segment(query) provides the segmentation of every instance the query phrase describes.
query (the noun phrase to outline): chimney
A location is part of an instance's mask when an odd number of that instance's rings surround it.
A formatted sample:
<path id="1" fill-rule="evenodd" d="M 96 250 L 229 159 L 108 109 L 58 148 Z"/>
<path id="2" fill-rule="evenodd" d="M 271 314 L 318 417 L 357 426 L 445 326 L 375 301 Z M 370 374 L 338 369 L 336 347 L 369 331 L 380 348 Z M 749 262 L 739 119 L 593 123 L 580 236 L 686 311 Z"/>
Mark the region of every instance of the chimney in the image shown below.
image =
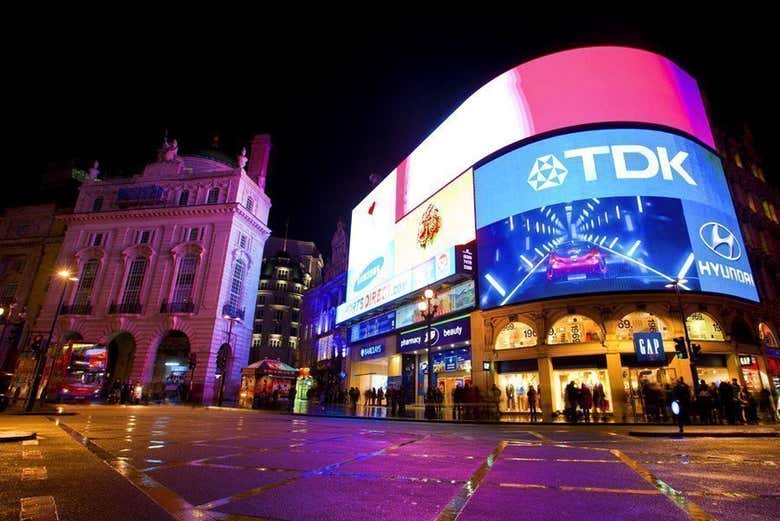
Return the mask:
<path id="1" fill-rule="evenodd" d="M 269 134 L 260 134 L 255 136 L 251 143 L 250 156 L 247 169 L 248 176 L 256 182 L 264 191 L 268 164 L 271 147 L 271 139 Z"/>

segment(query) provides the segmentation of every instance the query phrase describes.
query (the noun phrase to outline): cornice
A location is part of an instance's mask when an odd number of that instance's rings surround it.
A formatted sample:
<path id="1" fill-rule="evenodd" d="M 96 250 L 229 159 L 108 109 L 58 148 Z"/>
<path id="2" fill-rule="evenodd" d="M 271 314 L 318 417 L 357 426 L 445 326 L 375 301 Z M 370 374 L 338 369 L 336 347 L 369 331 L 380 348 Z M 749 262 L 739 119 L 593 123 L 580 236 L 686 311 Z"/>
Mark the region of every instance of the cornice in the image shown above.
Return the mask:
<path id="1" fill-rule="evenodd" d="M 270 228 L 256 216 L 248 211 L 239 202 L 230 203 L 186 206 L 168 206 L 105 211 L 76 213 L 56 216 L 57 219 L 68 225 L 77 224 L 116 222 L 155 218 L 192 217 L 238 214 L 245 218 L 247 222 L 262 233 L 270 235 Z"/>

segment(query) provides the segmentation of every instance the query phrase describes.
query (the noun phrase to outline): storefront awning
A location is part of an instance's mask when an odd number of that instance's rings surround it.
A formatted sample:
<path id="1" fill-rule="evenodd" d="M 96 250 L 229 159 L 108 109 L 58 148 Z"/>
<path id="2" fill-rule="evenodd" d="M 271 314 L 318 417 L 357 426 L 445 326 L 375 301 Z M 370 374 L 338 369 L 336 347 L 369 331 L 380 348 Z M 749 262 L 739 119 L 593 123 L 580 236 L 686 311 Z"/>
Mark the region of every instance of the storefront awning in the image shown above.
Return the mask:
<path id="1" fill-rule="evenodd" d="M 259 375 L 266 375 L 283 376 L 293 378 L 298 376 L 299 370 L 278 360 L 264 359 L 264 360 L 253 363 L 243 369 L 242 372 L 253 372 Z"/>

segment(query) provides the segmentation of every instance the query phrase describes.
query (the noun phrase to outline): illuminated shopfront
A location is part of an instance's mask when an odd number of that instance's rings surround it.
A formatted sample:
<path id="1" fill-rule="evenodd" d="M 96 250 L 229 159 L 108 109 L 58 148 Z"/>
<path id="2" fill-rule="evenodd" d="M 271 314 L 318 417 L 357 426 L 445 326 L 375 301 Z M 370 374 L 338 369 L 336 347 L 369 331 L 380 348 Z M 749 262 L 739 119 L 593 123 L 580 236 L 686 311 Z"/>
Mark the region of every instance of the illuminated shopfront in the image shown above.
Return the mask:
<path id="1" fill-rule="evenodd" d="M 611 397 L 612 395 L 607 370 L 605 356 L 591 356 L 563 357 L 553 358 L 553 385 L 552 402 L 554 411 L 563 411 L 565 407 L 565 388 L 572 381 L 579 388 L 583 383 L 589 387 L 592 392 L 597 383 L 603 386 L 608 403 L 606 408 L 609 412 L 612 408 Z M 543 403 L 545 402 L 543 388 Z"/>

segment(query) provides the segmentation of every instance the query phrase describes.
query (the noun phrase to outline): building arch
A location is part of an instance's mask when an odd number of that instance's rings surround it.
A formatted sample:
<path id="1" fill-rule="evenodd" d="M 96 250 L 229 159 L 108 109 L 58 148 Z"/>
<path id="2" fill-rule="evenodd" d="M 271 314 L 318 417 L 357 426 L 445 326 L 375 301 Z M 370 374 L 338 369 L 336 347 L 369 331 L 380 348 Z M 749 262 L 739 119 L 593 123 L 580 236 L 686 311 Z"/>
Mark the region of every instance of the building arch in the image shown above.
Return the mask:
<path id="1" fill-rule="evenodd" d="M 657 332 L 661 333 L 663 339 L 672 339 L 672 334 L 665 320 L 653 313 L 646 311 L 637 310 L 623 315 L 616 323 L 615 330 L 615 338 L 621 341 L 632 340 L 634 332 Z"/>
<path id="2" fill-rule="evenodd" d="M 554 322 L 547 332 L 547 344 L 552 345 L 578 343 L 602 342 L 604 335 L 603 328 L 594 320 L 586 315 L 578 314 L 567 314 Z"/>
<path id="3" fill-rule="evenodd" d="M 776 348 L 780 346 L 778 346 L 777 336 L 773 330 L 768 323 L 764 322 L 760 322 L 758 325 L 758 333 L 759 339 L 764 346 L 772 348 Z"/>
<path id="4" fill-rule="evenodd" d="M 538 336 L 536 328 L 532 325 L 532 321 L 525 321 L 522 319 L 517 319 L 504 325 L 495 337 L 494 350 L 502 350 L 518 348 L 531 347 L 538 345 Z"/>
<path id="5" fill-rule="evenodd" d="M 189 337 L 186 333 L 178 329 L 169 329 L 161 336 L 156 348 L 154 362 L 152 370 L 150 389 L 152 396 L 156 399 L 166 398 L 176 401 L 185 399 L 187 386 L 190 377 L 189 364 L 191 349 Z"/>
<path id="6" fill-rule="evenodd" d="M 136 338 L 128 331 L 125 330 L 112 332 L 107 348 L 107 365 L 106 370 L 107 376 L 107 380 L 124 382 L 129 381 L 136 352 Z"/>
<path id="7" fill-rule="evenodd" d="M 726 341 L 721 324 L 709 313 L 701 311 L 697 311 L 686 316 L 686 326 L 689 338 L 692 340 L 717 341 Z"/>

